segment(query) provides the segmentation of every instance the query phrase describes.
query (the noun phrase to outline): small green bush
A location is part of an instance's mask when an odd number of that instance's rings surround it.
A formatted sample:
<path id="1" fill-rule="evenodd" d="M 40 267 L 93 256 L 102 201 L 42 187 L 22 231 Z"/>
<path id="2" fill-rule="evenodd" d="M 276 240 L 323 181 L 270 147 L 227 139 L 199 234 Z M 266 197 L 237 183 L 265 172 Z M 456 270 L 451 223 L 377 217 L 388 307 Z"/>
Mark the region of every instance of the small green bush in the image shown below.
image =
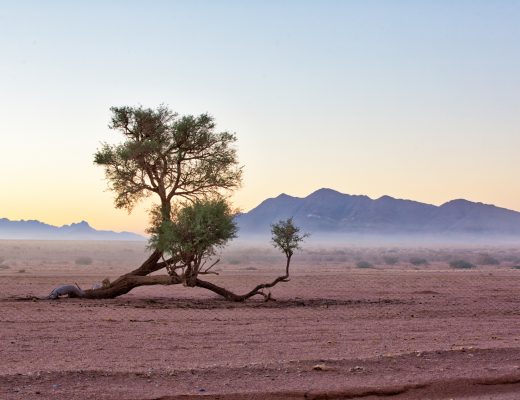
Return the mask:
<path id="1" fill-rule="evenodd" d="M 356 268 L 372 268 L 373 266 L 374 265 L 369 262 L 363 260 L 358 262 L 357 262 L 356 266 L 358 267 Z"/>
<path id="2" fill-rule="evenodd" d="M 428 261 L 426 259 L 417 257 L 411 257 L 409 261 L 412 265 L 417 266 L 424 265 L 428 265 Z"/>
<path id="3" fill-rule="evenodd" d="M 470 269 L 475 268 L 475 265 L 465 260 L 459 259 L 461 260 L 456 260 L 452 261 L 449 263 L 450 267 L 457 269 Z"/>
<path id="4" fill-rule="evenodd" d="M 520 265 L 515 265 L 511 267 L 513 269 L 520 270 Z"/>
<path id="5" fill-rule="evenodd" d="M 75 260 L 75 264 L 78 265 L 91 265 L 93 262 L 92 258 L 85 256 L 81 256 L 83 257 L 79 257 Z"/>

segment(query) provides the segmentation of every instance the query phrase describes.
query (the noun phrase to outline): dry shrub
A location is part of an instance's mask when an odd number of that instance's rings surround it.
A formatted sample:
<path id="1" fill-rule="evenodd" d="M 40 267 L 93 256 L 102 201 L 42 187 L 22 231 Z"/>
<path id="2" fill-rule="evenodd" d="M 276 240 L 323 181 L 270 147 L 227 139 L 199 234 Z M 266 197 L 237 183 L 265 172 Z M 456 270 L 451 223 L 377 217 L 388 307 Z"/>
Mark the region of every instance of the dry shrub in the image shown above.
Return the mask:
<path id="1" fill-rule="evenodd" d="M 373 264 L 370 263 L 370 262 L 363 260 L 360 261 L 356 263 L 357 268 L 363 268 L 361 269 L 368 268 L 373 268 Z"/>
<path id="2" fill-rule="evenodd" d="M 85 256 L 81 256 L 83 257 L 79 257 L 75 260 L 75 264 L 78 265 L 91 265 L 93 262 L 92 258 Z"/>
<path id="3" fill-rule="evenodd" d="M 449 263 L 450 267 L 457 269 L 471 269 L 475 268 L 475 265 L 465 260 L 459 259 L 460 260 L 456 260 L 452 261 Z"/>
<path id="4" fill-rule="evenodd" d="M 399 258 L 395 256 L 384 256 L 383 259 L 384 263 L 388 265 L 395 265 L 399 262 Z"/>
<path id="5" fill-rule="evenodd" d="M 413 257 L 409 259 L 409 261 L 412 265 L 416 266 L 427 265 L 429 264 L 427 260 L 424 258 L 417 257 Z"/>

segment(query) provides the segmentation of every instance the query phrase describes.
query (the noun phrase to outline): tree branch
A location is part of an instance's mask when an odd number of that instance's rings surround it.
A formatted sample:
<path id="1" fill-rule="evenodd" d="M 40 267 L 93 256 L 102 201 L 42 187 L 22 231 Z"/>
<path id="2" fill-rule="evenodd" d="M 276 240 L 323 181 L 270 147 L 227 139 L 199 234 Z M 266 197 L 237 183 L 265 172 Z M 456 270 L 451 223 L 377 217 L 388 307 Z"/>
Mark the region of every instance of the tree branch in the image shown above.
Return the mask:
<path id="1" fill-rule="evenodd" d="M 124 275 L 112 283 L 109 288 L 104 288 L 85 290 L 84 293 L 83 298 L 94 299 L 99 299 L 114 298 L 127 293 L 137 286 L 158 285 L 170 285 L 183 283 L 181 279 L 177 277 L 169 275 L 137 276 L 139 275 Z"/>
<path id="2" fill-rule="evenodd" d="M 244 294 L 240 295 L 234 293 L 229 290 L 207 281 L 196 279 L 196 286 L 204 288 L 209 290 L 223 297 L 227 300 L 237 302 L 242 302 L 256 295 L 262 295 L 266 300 L 270 300 L 270 295 L 263 292 L 262 293 L 262 289 L 272 288 L 276 285 L 281 282 L 289 282 L 289 276 L 287 273 L 286 275 L 278 277 L 269 283 L 264 283 L 258 285 L 250 291 Z"/>

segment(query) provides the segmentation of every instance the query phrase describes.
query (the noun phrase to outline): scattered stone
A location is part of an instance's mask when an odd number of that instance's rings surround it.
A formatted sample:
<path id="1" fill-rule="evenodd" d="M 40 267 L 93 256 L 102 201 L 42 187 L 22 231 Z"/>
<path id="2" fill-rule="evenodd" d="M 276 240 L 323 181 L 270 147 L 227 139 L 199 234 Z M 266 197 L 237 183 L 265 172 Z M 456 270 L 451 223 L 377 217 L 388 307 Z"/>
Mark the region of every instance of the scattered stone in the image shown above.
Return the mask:
<path id="1" fill-rule="evenodd" d="M 327 364 L 322 363 L 321 364 L 317 364 L 312 367 L 313 370 L 320 371 L 328 371 L 333 370 L 333 368 L 326 365 Z"/>

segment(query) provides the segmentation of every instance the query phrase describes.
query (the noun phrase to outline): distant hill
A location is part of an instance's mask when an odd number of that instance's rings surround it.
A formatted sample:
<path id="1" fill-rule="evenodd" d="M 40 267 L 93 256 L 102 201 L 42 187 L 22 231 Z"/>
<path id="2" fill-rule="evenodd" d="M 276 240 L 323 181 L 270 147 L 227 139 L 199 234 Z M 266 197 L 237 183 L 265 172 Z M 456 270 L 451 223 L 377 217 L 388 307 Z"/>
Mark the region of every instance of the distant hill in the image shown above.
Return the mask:
<path id="1" fill-rule="evenodd" d="M 0 239 L 20 239 L 43 240 L 120 240 L 141 241 L 146 239 L 142 236 L 129 232 L 117 232 L 93 229 L 86 221 L 64 225 L 60 227 L 46 224 L 36 220 L 28 220 L 12 221 L 3 217 L 0 221 Z"/>
<path id="2" fill-rule="evenodd" d="M 375 200 L 363 195 L 350 195 L 326 188 L 318 190 L 303 198 L 281 194 L 275 198 L 267 199 L 250 211 L 236 216 L 240 235 L 262 235 L 270 232 L 270 225 L 278 220 L 293 217 L 296 224 L 310 234 L 357 235 L 373 235 L 391 237 L 402 235 L 412 236 L 417 238 L 433 236 L 450 239 L 460 237 L 507 237 L 520 239 L 520 212 L 510 210 L 486 204 L 473 202 L 461 199 L 453 200 L 439 206 L 384 196 Z M 59 227 L 32 220 L 12 221 L 3 217 L 0 221 L 0 239 L 86 240 L 147 240 L 144 237 L 130 232 L 119 232 L 96 230 L 84 221 Z"/>
<path id="3" fill-rule="evenodd" d="M 308 232 L 333 233 L 373 234 L 382 235 L 392 234 L 467 235 L 491 235 L 520 236 L 520 213 L 491 205 L 459 199 L 450 201 L 440 206 L 432 205 L 409 200 L 396 199 L 389 196 L 384 196 L 374 200 L 367 196 L 343 194 L 331 189 L 319 189 L 303 199 L 283 194 L 275 198 L 269 198 L 253 209 L 236 217 L 242 233 L 264 233 L 268 231 L 271 223 L 293 216 L 296 224 Z"/>

